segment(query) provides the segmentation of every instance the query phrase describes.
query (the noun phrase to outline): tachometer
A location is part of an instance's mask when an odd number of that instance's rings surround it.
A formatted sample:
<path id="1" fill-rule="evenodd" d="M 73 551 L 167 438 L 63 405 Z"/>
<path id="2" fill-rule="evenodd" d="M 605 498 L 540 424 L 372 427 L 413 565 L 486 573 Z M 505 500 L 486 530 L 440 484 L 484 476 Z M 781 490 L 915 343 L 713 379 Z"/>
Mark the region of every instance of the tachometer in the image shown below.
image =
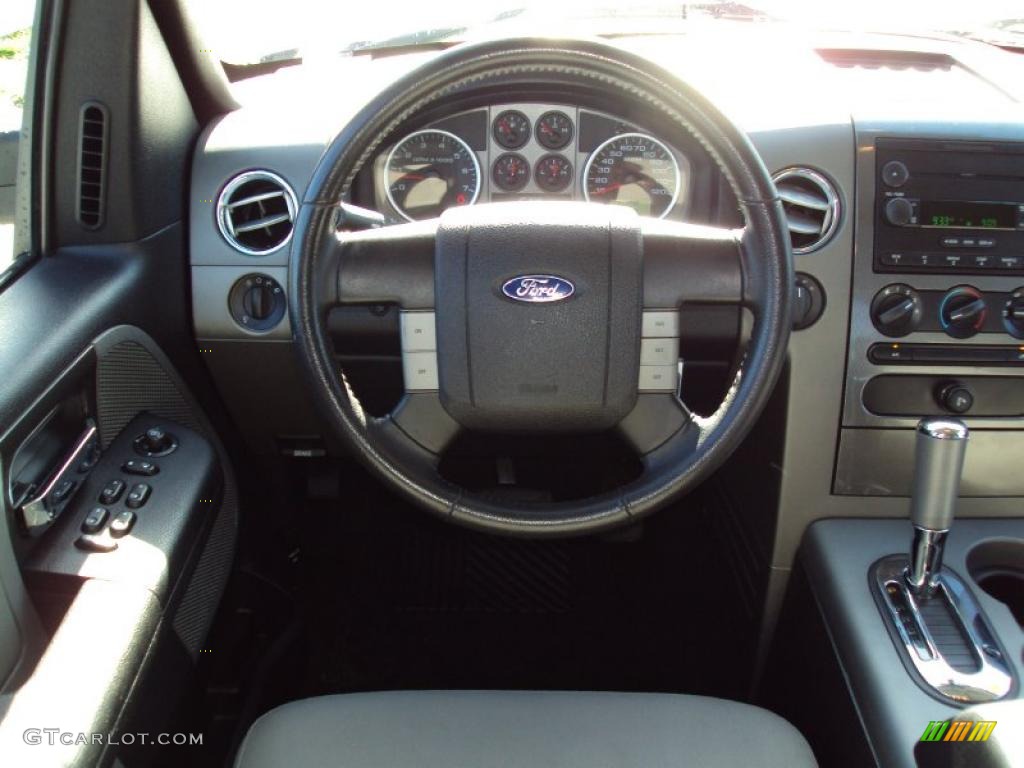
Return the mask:
<path id="1" fill-rule="evenodd" d="M 448 132 L 435 129 L 425 129 L 410 134 L 390 151 L 385 166 L 388 199 L 397 212 L 410 221 L 433 218 L 441 214 L 448 207 L 470 205 L 476 201 L 480 188 L 480 167 L 475 153 L 462 139 Z"/>
<path id="2" fill-rule="evenodd" d="M 634 208 L 641 215 L 662 218 L 671 210 L 678 198 L 681 184 L 679 166 L 673 154 L 664 143 L 648 135 L 637 133 L 627 133 L 613 137 L 602 144 L 589 156 L 584 173 L 584 194 L 588 201 L 620 204 Z"/>

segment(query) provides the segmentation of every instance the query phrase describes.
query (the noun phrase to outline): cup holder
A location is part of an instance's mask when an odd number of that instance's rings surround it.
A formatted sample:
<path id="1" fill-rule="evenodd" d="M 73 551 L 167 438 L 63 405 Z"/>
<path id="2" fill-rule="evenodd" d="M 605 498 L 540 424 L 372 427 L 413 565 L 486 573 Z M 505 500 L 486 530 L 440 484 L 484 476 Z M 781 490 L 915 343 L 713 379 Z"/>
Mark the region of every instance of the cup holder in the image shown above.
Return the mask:
<path id="1" fill-rule="evenodd" d="M 994 539 L 975 546 L 968 554 L 966 561 L 969 574 L 982 590 L 1007 606 L 1019 625 L 1024 629 L 1024 540 L 1016 539 Z"/>

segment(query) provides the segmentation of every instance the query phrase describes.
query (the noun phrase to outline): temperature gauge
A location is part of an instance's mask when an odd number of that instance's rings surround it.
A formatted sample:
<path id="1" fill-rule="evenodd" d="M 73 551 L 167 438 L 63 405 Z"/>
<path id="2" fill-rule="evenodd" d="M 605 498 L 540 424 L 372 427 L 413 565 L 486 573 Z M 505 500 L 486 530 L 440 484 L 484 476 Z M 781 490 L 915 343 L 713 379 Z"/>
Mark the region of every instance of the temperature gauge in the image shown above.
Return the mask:
<path id="1" fill-rule="evenodd" d="M 542 157 L 537 161 L 534 171 L 535 180 L 537 185 L 544 190 L 550 192 L 558 192 L 569 186 L 573 178 L 573 168 L 571 163 L 564 155 L 549 154 Z"/>

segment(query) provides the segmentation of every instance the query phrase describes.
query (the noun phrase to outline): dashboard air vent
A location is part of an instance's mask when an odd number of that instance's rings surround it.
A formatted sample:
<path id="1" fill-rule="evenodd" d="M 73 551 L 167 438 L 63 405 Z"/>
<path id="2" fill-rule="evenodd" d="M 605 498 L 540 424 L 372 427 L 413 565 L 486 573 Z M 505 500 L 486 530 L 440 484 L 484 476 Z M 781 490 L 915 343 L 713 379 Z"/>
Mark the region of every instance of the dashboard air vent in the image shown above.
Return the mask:
<path id="1" fill-rule="evenodd" d="M 840 206 L 838 194 L 830 181 L 818 172 L 802 168 L 789 168 L 776 173 L 773 177 L 786 214 L 793 252 L 799 254 L 817 250 L 830 240 L 837 228 L 840 216 Z"/>
<path id="2" fill-rule="evenodd" d="M 95 102 L 87 102 L 81 107 L 79 124 L 77 198 L 76 203 L 76 218 L 82 227 L 93 230 L 100 228 L 104 222 L 109 120 L 106 109 L 103 105 Z"/>
<path id="3" fill-rule="evenodd" d="M 284 246 L 291 238 L 297 205 L 293 189 L 279 176 L 267 170 L 256 170 L 240 174 L 229 181 L 221 193 L 217 205 L 217 222 L 221 233 L 227 242 L 242 253 L 257 256 L 268 254 Z"/>

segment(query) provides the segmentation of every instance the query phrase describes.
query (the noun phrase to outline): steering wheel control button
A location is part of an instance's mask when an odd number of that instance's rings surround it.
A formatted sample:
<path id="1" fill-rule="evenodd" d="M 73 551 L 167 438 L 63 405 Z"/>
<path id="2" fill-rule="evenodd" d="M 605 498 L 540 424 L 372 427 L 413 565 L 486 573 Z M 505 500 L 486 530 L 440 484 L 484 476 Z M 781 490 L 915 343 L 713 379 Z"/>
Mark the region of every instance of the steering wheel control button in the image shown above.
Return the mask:
<path id="1" fill-rule="evenodd" d="M 678 346 L 678 340 L 673 338 L 654 338 L 641 340 L 641 355 L 640 362 L 641 366 L 660 366 L 667 365 L 674 366 L 679 359 Z"/>
<path id="2" fill-rule="evenodd" d="M 122 480 L 118 479 L 113 479 L 108 482 L 99 495 L 99 502 L 104 505 L 110 505 L 116 503 L 121 497 L 126 487 L 126 483 Z"/>
<path id="3" fill-rule="evenodd" d="M 137 453 L 149 457 L 159 457 L 167 455 L 174 451 L 178 444 L 176 438 L 161 427 L 150 427 L 146 432 L 135 439 L 133 445 Z"/>
<path id="4" fill-rule="evenodd" d="M 139 459 L 131 459 L 122 464 L 122 469 L 125 473 L 133 475 L 148 476 L 156 475 L 159 471 L 159 467 L 151 461 Z"/>
<path id="5" fill-rule="evenodd" d="M 423 391 L 438 391 L 439 384 L 437 355 L 435 351 L 422 351 L 418 352 L 403 352 L 402 360 L 403 364 L 403 375 L 406 391 L 412 392 Z"/>
<path id="6" fill-rule="evenodd" d="M 968 387 L 955 381 L 941 386 L 936 393 L 936 398 L 939 405 L 949 412 L 957 414 L 965 414 L 974 406 L 974 395 Z"/>
<path id="7" fill-rule="evenodd" d="M 99 553 L 107 553 L 116 550 L 118 546 L 118 542 L 112 537 L 108 531 L 104 531 L 96 534 L 83 534 L 77 539 L 75 543 L 78 548 L 88 552 Z"/>
<path id="8" fill-rule="evenodd" d="M 436 329 L 434 312 L 412 311 L 401 311 L 400 318 L 401 342 L 403 351 L 410 352 L 432 351 L 436 350 Z"/>
<path id="9" fill-rule="evenodd" d="M 642 392 L 674 392 L 678 390 L 679 379 L 677 363 L 670 365 L 640 365 L 639 372 L 638 390 Z"/>
<path id="10" fill-rule="evenodd" d="M 109 514 L 108 508 L 100 506 L 92 508 L 84 520 L 81 526 L 82 532 L 88 534 L 94 534 L 99 532 L 103 528 L 107 521 Z"/>
<path id="11" fill-rule="evenodd" d="M 136 521 L 136 514 L 129 510 L 124 510 L 120 512 L 111 520 L 109 528 L 110 534 L 113 538 L 122 538 L 130 532 Z"/>
<path id="12" fill-rule="evenodd" d="M 680 334 L 679 312 L 675 311 L 643 311 L 642 316 L 642 338 L 677 338 Z"/>
<path id="13" fill-rule="evenodd" d="M 152 489 L 148 484 L 142 483 L 137 483 L 131 489 L 125 501 L 126 506 L 132 509 L 136 509 L 145 505 L 151 495 Z"/>

